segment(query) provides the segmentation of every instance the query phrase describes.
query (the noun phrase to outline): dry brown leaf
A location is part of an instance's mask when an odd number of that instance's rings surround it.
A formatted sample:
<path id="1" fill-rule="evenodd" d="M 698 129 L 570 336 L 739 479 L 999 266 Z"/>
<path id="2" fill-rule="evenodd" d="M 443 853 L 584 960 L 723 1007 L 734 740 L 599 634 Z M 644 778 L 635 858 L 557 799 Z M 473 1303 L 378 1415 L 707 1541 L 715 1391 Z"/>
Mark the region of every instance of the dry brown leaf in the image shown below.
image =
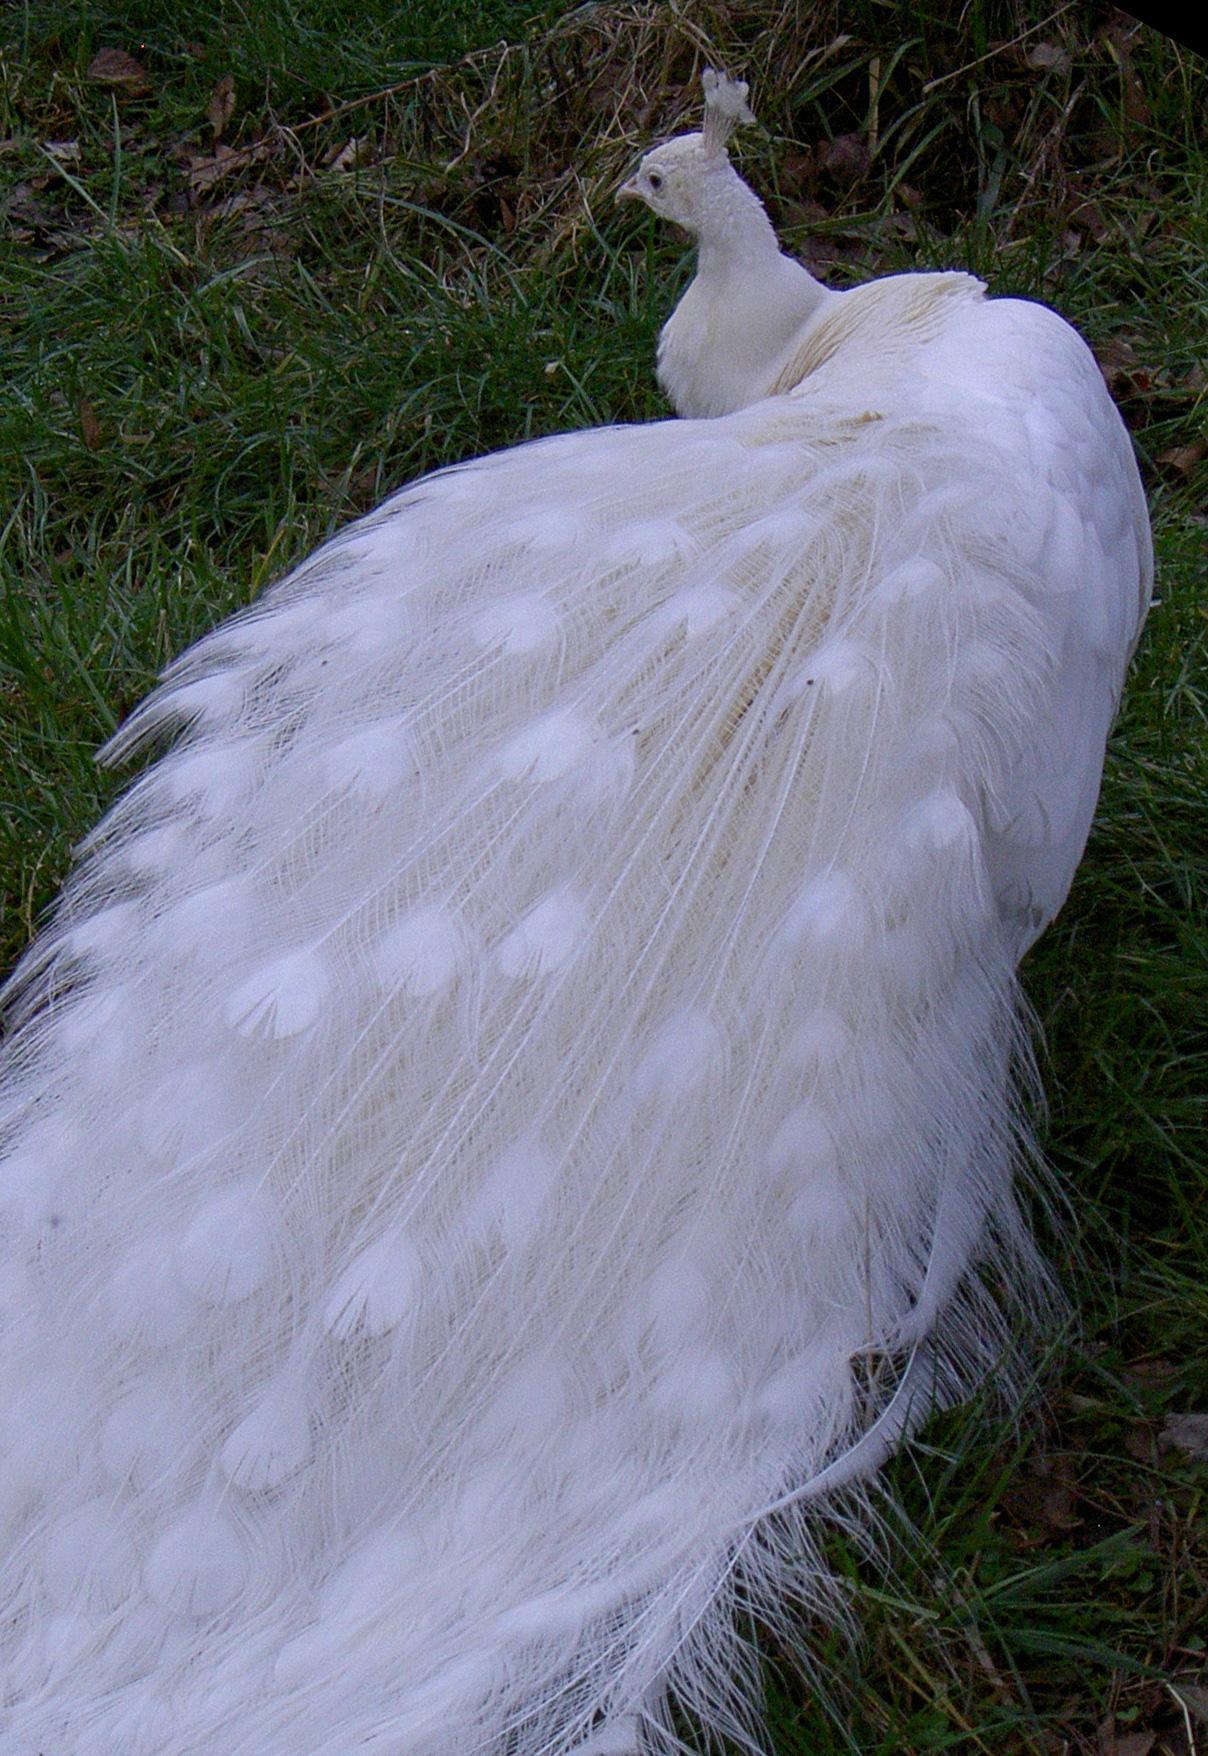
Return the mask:
<path id="1" fill-rule="evenodd" d="M 1075 1491 L 1063 1485 L 1054 1488 L 1043 1500 L 1040 1511 L 1040 1523 L 1055 1538 L 1078 1528 L 1083 1523 L 1078 1508 L 1078 1497 Z"/>
<path id="2" fill-rule="evenodd" d="M 817 182 L 817 170 L 813 153 L 807 150 L 786 153 L 778 168 L 778 189 L 782 198 L 798 195 L 811 195 Z"/>
<path id="3" fill-rule="evenodd" d="M 781 208 L 780 217 L 783 227 L 794 231 L 811 229 L 829 220 L 831 216 L 830 210 L 817 200 L 793 200 L 784 203 Z"/>
<path id="4" fill-rule="evenodd" d="M 1123 1439 L 1123 1446 L 1126 1453 L 1136 1461 L 1146 1464 L 1153 1464 L 1153 1440 L 1152 1429 L 1144 1423 L 1134 1422 L 1126 1429 Z"/>
<path id="5" fill-rule="evenodd" d="M 1131 340 L 1123 334 L 1110 338 L 1094 347 L 1094 353 L 1109 389 L 1116 395 L 1145 395 L 1151 388 L 1151 374 L 1141 363 Z"/>
<path id="6" fill-rule="evenodd" d="M 1099 1756 L 1148 1756 L 1155 1744 L 1157 1734 L 1151 1731 L 1118 1732 L 1115 1714 L 1110 1714 L 1099 1724 L 1097 1740 Z"/>
<path id="7" fill-rule="evenodd" d="M 333 150 L 324 165 L 327 170 L 338 173 L 351 169 L 357 164 L 366 144 L 365 138 L 353 137 L 342 146 Z"/>
<path id="8" fill-rule="evenodd" d="M 238 156 L 233 148 L 218 143 L 212 155 L 192 155 L 188 162 L 188 182 L 191 193 L 200 193 L 212 186 L 236 167 L 234 162 Z"/>
<path id="9" fill-rule="evenodd" d="M 1155 1385 L 1160 1386 L 1178 1374 L 1180 1367 L 1176 1361 L 1162 1356 L 1146 1356 L 1129 1362 L 1123 1369 L 1122 1375 L 1127 1383 L 1142 1388 Z M 1135 355 L 1131 355 L 1131 364 L 1136 365 Z M 1123 345 L 1128 348 L 1129 344 L 1125 341 Z"/>
<path id="10" fill-rule="evenodd" d="M 359 511 L 365 511 L 377 504 L 381 496 L 381 485 L 375 466 L 367 466 L 354 473 L 349 481 L 347 490 L 350 501 Z"/>
<path id="11" fill-rule="evenodd" d="M 217 144 L 225 130 L 233 112 L 235 104 L 235 84 L 233 75 L 229 74 L 217 82 L 211 95 L 206 112 L 213 143 Z"/>
<path id="12" fill-rule="evenodd" d="M 816 150 L 816 159 L 819 167 L 838 181 L 853 182 L 867 170 L 870 160 L 869 148 L 861 136 L 853 133 L 838 136 L 819 145 Z"/>
<path id="13" fill-rule="evenodd" d="M 1064 1536 L 1084 1523 L 1076 1456 L 1072 1452 L 1043 1452 L 1031 1459 L 1026 1472 L 1018 1476 L 1005 1496 L 1004 1505 L 1016 1527 L 1016 1546 L 1027 1550 L 1040 1542 Z"/>
<path id="14" fill-rule="evenodd" d="M 1168 1686 L 1177 1699 L 1191 1715 L 1202 1723 L 1208 1724 L 1208 1688 L 1179 1681 Z"/>
<path id="15" fill-rule="evenodd" d="M 1111 234 L 1112 226 L 1098 203 L 1088 199 L 1082 201 L 1070 211 L 1069 218 L 1072 224 L 1086 232 L 1095 243 L 1100 244 Z"/>
<path id="16" fill-rule="evenodd" d="M 1187 445 L 1171 448 L 1158 455 L 1157 462 L 1173 470 L 1187 479 L 1208 454 L 1208 441 L 1195 441 Z"/>
<path id="17" fill-rule="evenodd" d="M 92 404 L 86 397 L 80 396 L 77 401 L 77 411 L 83 443 L 88 450 L 95 451 L 99 449 L 102 443 L 101 427 Z"/>
<path id="18" fill-rule="evenodd" d="M 133 57 L 123 50 L 105 47 L 98 50 L 87 70 L 87 77 L 92 81 L 130 96 L 145 96 L 151 91 L 151 82 L 143 66 Z"/>
<path id="19" fill-rule="evenodd" d="M 1058 44 L 1043 42 L 1031 45 L 1024 54 L 1025 64 L 1037 71 L 1052 71 L 1062 75 L 1068 74 L 1072 66 L 1072 60 L 1069 52 Z"/>
<path id="20" fill-rule="evenodd" d="M 1195 1461 L 1208 1462 L 1208 1411 L 1191 1411 L 1169 1416 L 1160 1433 L 1158 1442 L 1161 1449 L 1178 1448 Z M 1177 452 L 1197 452 L 1196 463 L 1208 454 L 1208 443 L 1201 441 L 1192 446 L 1176 448 Z M 1159 462 L 1171 458 L 1174 454 L 1169 452 L 1160 457 Z"/>
<path id="21" fill-rule="evenodd" d="M 261 162 L 269 156 L 270 148 L 266 143 L 261 142 L 237 149 L 218 143 L 212 155 L 191 156 L 188 161 L 188 181 L 190 193 L 194 195 L 203 193 L 228 175 L 255 163 Z"/>

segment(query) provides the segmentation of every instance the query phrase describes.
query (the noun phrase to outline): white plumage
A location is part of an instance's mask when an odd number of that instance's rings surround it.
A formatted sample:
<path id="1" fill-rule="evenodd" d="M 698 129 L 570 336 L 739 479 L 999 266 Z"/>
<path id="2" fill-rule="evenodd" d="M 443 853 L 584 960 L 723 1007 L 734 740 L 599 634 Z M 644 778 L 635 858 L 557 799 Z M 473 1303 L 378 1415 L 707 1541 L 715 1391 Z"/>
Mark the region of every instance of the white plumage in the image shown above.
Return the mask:
<path id="1" fill-rule="evenodd" d="M 998 1356 L 1010 1316 L 986 1276 L 1024 1287 L 1038 1274 L 1011 1193 L 1028 1137 L 1013 1091 L 1023 1039 L 1014 966 L 1064 899 L 1094 811 L 1106 734 L 1149 594 L 1148 522 L 1128 439 L 1085 346 L 1057 316 L 955 274 L 903 276 L 832 294 L 779 252 L 764 212 L 724 155 L 746 88 L 711 79 L 706 129 L 651 152 L 625 188 L 699 237 L 700 273 L 663 334 L 659 375 L 685 419 L 549 439 L 433 476 L 398 493 L 183 657 L 110 747 L 120 757 L 170 733 L 173 743 L 98 827 L 53 919 L 17 973 L 3 1094 L 1 1749 L 79 1756 L 620 1755 L 673 1749 L 672 1698 L 723 1733 L 748 1724 L 751 1671 L 737 1621 L 826 1595 L 810 1528 L 819 1502 L 869 1473 L 935 1402 L 961 1395 Z"/>

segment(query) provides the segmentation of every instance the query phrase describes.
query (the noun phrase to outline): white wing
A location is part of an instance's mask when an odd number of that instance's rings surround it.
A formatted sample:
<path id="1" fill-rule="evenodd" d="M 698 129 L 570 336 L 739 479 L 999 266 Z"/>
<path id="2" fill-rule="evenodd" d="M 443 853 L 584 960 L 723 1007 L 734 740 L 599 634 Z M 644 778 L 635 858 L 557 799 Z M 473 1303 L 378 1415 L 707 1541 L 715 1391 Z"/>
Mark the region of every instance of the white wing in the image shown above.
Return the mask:
<path id="1" fill-rule="evenodd" d="M 1131 445 L 1089 349 L 1057 315 L 1041 305 L 1001 299 L 969 311 L 926 355 L 923 406 L 971 426 L 1010 468 L 1000 499 L 985 507 L 986 538 L 1032 571 L 1025 596 L 1048 629 L 1052 665 L 1023 740 L 987 802 L 987 855 L 1001 906 L 1019 921 L 1021 955 L 1061 908 L 1085 846 L 1099 793 L 1105 743 L 1119 700 L 1122 682 L 1149 604 L 1153 570 L 1149 522 Z"/>

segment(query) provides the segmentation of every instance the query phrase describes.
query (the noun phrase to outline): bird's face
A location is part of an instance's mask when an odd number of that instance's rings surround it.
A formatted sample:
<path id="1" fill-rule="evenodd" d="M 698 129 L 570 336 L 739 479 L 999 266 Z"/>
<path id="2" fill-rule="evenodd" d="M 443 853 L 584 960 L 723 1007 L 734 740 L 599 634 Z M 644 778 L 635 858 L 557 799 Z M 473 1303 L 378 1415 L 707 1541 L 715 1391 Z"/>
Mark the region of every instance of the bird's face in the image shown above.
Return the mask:
<path id="1" fill-rule="evenodd" d="M 700 228 L 702 192 L 706 170 L 700 134 L 680 137 L 654 149 L 643 157 L 633 175 L 617 189 L 616 200 L 641 200 L 659 216 L 696 233 Z"/>

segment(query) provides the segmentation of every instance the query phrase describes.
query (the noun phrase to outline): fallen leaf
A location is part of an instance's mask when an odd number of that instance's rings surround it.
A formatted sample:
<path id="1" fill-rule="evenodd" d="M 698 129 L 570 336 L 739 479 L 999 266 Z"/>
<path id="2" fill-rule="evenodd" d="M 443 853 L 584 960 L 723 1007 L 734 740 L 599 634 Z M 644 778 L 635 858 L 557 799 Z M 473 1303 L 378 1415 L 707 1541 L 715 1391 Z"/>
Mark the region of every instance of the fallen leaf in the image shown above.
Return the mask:
<path id="1" fill-rule="evenodd" d="M 203 193 L 231 173 L 264 160 L 269 156 L 270 148 L 265 142 L 259 142 L 237 149 L 218 143 L 212 155 L 191 156 L 188 161 L 188 180 L 190 193 L 194 195 Z"/>
<path id="2" fill-rule="evenodd" d="M 57 210 L 48 204 L 39 200 L 38 195 L 49 184 L 50 178 L 40 178 L 19 183 L 12 188 L 3 213 L 7 225 L 25 221 L 36 228 L 53 228 L 57 219 Z"/>
<path id="3" fill-rule="evenodd" d="M 1115 1714 L 1110 1714 L 1099 1724 L 1097 1740 L 1098 1756 L 1148 1756 L 1156 1741 L 1156 1733 L 1148 1731 L 1130 1732 L 1118 1732 Z"/>
<path id="4" fill-rule="evenodd" d="M 366 143 L 364 138 L 353 137 L 342 146 L 334 150 L 327 160 L 325 168 L 333 172 L 343 172 L 354 167 L 361 155 Z"/>
<path id="5" fill-rule="evenodd" d="M 1167 1683 L 1170 1690 L 1191 1715 L 1204 1724 L 1208 1724 L 1208 1688 L 1179 1681 L 1176 1685 Z"/>
<path id="6" fill-rule="evenodd" d="M 92 404 L 86 397 L 81 396 L 77 402 L 77 411 L 83 443 L 88 450 L 95 451 L 99 449 L 102 443 L 101 427 Z"/>
<path id="7" fill-rule="evenodd" d="M 51 140 L 42 142 L 43 150 L 60 163 L 74 163 L 80 160 L 81 154 L 80 143 L 75 140 L 55 141 Z"/>
<path id="8" fill-rule="evenodd" d="M 1168 1416 L 1158 1439 L 1160 1449 L 1177 1448 L 1199 1463 L 1208 1461 L 1208 1411 L 1190 1411 L 1185 1413 Z M 1208 453 L 1208 444 L 1197 441 L 1196 445 L 1175 449 L 1180 452 L 1198 451 L 1197 461 Z"/>
<path id="9" fill-rule="evenodd" d="M 813 200 L 802 200 L 785 203 L 782 210 L 782 220 L 785 227 L 798 228 L 809 228 L 831 219 L 831 211 L 821 203 Z"/>
<path id="10" fill-rule="evenodd" d="M 913 215 L 906 213 L 897 213 L 888 215 L 884 223 L 885 233 L 911 240 L 916 239 L 918 228 Z"/>
<path id="11" fill-rule="evenodd" d="M 820 168 L 837 180 L 849 182 L 854 181 L 866 171 L 870 162 L 870 152 L 866 143 L 858 134 L 851 133 L 837 136 L 816 148 L 816 159 Z"/>
<path id="12" fill-rule="evenodd" d="M 228 74 L 218 81 L 211 95 L 206 112 L 213 143 L 218 143 L 233 112 L 235 104 L 235 85 L 233 75 Z"/>
<path id="13" fill-rule="evenodd" d="M 1181 1370 L 1177 1362 L 1161 1356 L 1148 1356 L 1131 1361 L 1123 1369 L 1122 1375 L 1127 1382 L 1142 1389 L 1147 1385 L 1161 1385 L 1176 1375 Z M 1137 364 L 1133 355 L 1130 364 Z M 1129 347 L 1126 341 L 1123 346 Z"/>
<path id="14" fill-rule="evenodd" d="M 1111 235 L 1112 226 L 1102 209 L 1096 202 L 1086 199 L 1071 210 L 1069 216 L 1071 223 L 1085 231 L 1095 243 L 1100 244 Z"/>
<path id="15" fill-rule="evenodd" d="M 1208 441 L 1198 440 L 1189 444 L 1171 448 L 1159 454 L 1156 461 L 1172 470 L 1187 479 L 1208 454 Z M 1200 1420 L 1208 1423 L 1208 1416 L 1199 1416 Z M 1208 1430 L 1205 1431 L 1205 1442 L 1208 1447 Z M 1208 1459 L 1208 1448 L 1201 1454 Z M 1198 1417 L 1186 1417 L 1193 1420 Z"/>
<path id="16" fill-rule="evenodd" d="M 131 96 L 145 96 L 151 91 L 151 82 L 143 66 L 125 51 L 108 47 L 99 49 L 87 69 L 87 77 L 94 82 Z"/>
<path id="17" fill-rule="evenodd" d="M 1052 71 L 1064 76 L 1070 72 L 1072 65 L 1072 60 L 1069 52 L 1058 44 L 1042 43 L 1033 44 L 1026 52 L 1024 58 L 1026 65 L 1038 71 Z"/>
<path id="18" fill-rule="evenodd" d="M 1017 1523 L 1026 1528 L 1025 1547 L 1036 1541 L 1060 1537 L 1082 1524 L 1077 1466 L 1073 1454 L 1064 1452 L 1040 1454 L 1031 1460 L 1026 1474 L 1018 1478 L 1004 1498 L 1004 1503 Z"/>
<path id="19" fill-rule="evenodd" d="M 234 149 L 223 144 L 217 144 L 212 155 L 197 155 L 190 157 L 188 175 L 189 186 L 192 193 L 199 193 L 210 187 L 235 168 L 236 153 Z"/>
<path id="20" fill-rule="evenodd" d="M 1147 394 L 1152 386 L 1150 372 L 1142 366 L 1131 340 L 1122 334 L 1095 346 L 1094 352 L 1107 386 L 1117 395 Z"/>
<path id="21" fill-rule="evenodd" d="M 377 504 L 381 495 L 381 487 L 377 470 L 374 466 L 366 466 L 352 476 L 348 485 L 348 494 L 353 506 L 360 511 L 364 511 Z"/>
<path id="22" fill-rule="evenodd" d="M 1140 81 L 1133 65 L 1131 52 L 1138 36 L 1138 22 L 1130 18 L 1121 11 L 1116 11 L 1105 28 L 1098 35 L 1116 64 L 1120 80 L 1124 114 L 1129 122 L 1143 125 L 1149 121 L 1149 107 Z"/>
<path id="23" fill-rule="evenodd" d="M 824 278 L 827 272 L 846 260 L 852 252 L 845 253 L 844 247 L 835 239 L 816 239 L 807 241 L 795 251 L 796 259 L 819 278 Z"/>
<path id="24" fill-rule="evenodd" d="M 794 151 L 786 153 L 778 168 L 778 188 L 782 197 L 812 193 L 816 180 L 817 171 L 813 153 L 809 151 Z"/>
<path id="25" fill-rule="evenodd" d="M 1143 1423 L 1135 1422 L 1130 1424 L 1124 1435 L 1123 1444 L 1125 1452 L 1136 1461 L 1146 1464 L 1153 1464 L 1153 1447 L 1152 1430 Z"/>

